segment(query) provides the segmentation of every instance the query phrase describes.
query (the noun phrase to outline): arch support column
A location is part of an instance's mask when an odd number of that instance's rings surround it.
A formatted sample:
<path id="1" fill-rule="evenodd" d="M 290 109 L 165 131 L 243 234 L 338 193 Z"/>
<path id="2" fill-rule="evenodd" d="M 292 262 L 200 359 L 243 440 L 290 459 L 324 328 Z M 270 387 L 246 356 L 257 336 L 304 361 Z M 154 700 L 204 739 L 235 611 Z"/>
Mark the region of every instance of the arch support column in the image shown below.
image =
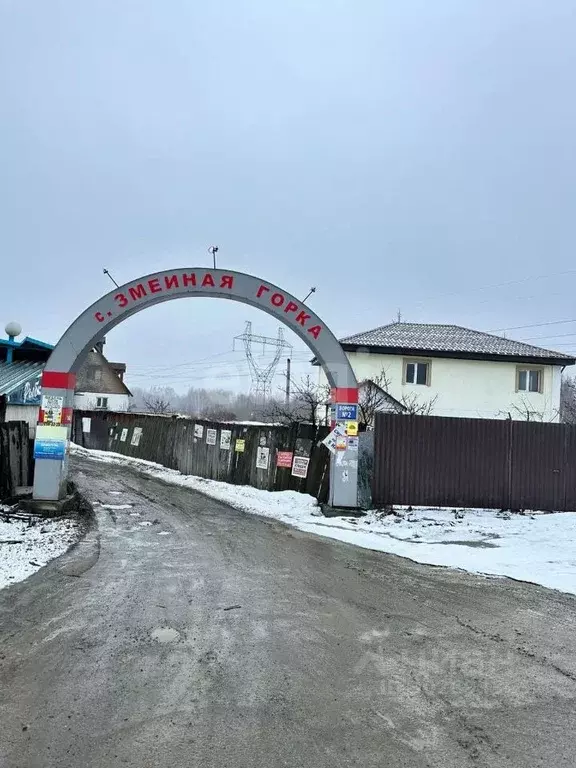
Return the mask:
<path id="1" fill-rule="evenodd" d="M 66 497 L 66 491 L 70 441 L 76 379 L 76 375 L 69 372 L 44 371 L 41 378 L 42 398 L 36 430 L 34 449 L 35 466 L 33 492 L 34 499 L 40 501 L 54 501 Z"/>

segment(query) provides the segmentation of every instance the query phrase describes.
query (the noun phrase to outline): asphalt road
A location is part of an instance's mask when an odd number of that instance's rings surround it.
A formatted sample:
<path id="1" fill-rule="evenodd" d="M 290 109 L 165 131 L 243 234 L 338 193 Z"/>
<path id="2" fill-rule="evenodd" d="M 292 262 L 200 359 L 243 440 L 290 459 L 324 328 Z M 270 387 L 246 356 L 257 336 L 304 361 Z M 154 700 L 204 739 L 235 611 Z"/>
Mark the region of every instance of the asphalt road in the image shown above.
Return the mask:
<path id="1" fill-rule="evenodd" d="M 125 469 L 84 460 L 74 462 L 76 480 L 92 501 L 130 507 L 115 510 L 99 507 L 98 524 L 81 545 L 23 583 L 0 592 L 0 767 L 5 768 L 183 768 L 370 767 L 569 766 L 576 764 L 576 603 L 572 597 L 508 580 L 492 580 L 425 566 L 301 533 Z"/>

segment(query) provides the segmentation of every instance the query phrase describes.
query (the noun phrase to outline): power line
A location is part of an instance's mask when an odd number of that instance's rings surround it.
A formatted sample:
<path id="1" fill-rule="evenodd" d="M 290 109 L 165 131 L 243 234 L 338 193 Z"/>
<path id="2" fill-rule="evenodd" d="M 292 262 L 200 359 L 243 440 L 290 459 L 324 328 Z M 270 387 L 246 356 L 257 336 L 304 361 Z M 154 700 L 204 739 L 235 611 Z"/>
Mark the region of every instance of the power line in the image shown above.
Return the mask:
<path id="1" fill-rule="evenodd" d="M 548 339 L 563 338 L 567 337 L 576 336 L 576 333 L 567 333 L 565 334 L 560 334 L 556 335 L 544 336 L 528 337 L 523 339 L 519 339 L 519 341 L 527 341 L 541 339 Z"/>
<path id="2" fill-rule="evenodd" d="M 237 372 L 232 372 L 226 373 L 217 371 L 213 372 L 207 371 L 205 374 L 200 372 L 195 372 L 191 374 L 182 373 L 175 376 L 169 374 L 153 375 L 147 375 L 141 374 L 133 375 L 127 374 L 127 379 L 131 381 L 136 379 L 141 381 L 132 382 L 134 386 L 141 386 L 148 382 L 158 382 L 165 386 L 169 386 L 172 384 L 177 384 L 181 385 L 198 381 L 209 380 L 215 380 L 217 381 L 251 377 L 251 372 L 245 369 L 241 369 Z M 283 377 L 284 373 L 277 373 L 276 377 Z"/>
<path id="3" fill-rule="evenodd" d="M 530 324 L 518 326 L 510 327 L 505 327 L 496 329 L 492 329 L 488 332 L 499 332 L 513 330 L 548 326 L 553 325 L 567 324 L 569 323 L 576 322 L 576 319 L 572 319 L 568 320 L 552 321 L 542 323 Z"/>
<path id="4" fill-rule="evenodd" d="M 191 365 L 201 364 L 208 360 L 218 357 L 231 354 L 235 354 L 234 350 L 229 350 L 217 353 L 216 353 L 200 358 L 185 362 L 172 365 L 160 366 L 142 366 L 148 370 L 153 370 L 158 369 L 165 370 Z M 138 367 L 136 363 L 136 365 L 132 367 Z"/>
<path id="5" fill-rule="evenodd" d="M 506 295 L 500 296 L 491 296 L 493 297 L 473 302 L 477 306 L 488 304 L 497 300 L 503 300 L 507 302 L 516 301 L 527 301 L 535 299 L 540 299 L 544 297 L 553 297 L 562 296 L 566 297 L 566 291 L 572 292 L 572 287 L 567 286 L 565 291 L 548 293 L 550 292 L 527 295 L 520 295 L 510 296 Z"/>
<path id="6" fill-rule="evenodd" d="M 251 377 L 251 372 L 242 372 L 240 373 L 220 374 L 208 375 L 196 375 L 189 377 L 184 377 L 173 379 L 166 379 L 163 385 L 168 386 L 173 382 L 182 384 L 182 383 L 206 380 L 214 380 L 218 381 L 241 378 L 247 378 Z M 155 380 L 162 381 L 162 378 Z"/>
<path id="7" fill-rule="evenodd" d="M 228 367 L 236 362 L 239 364 L 245 359 L 240 352 L 234 352 L 230 351 L 198 360 L 174 365 L 167 365 L 155 367 L 145 367 L 129 366 L 129 371 L 132 376 L 145 376 L 166 373 L 169 375 L 177 368 L 190 368 L 194 369 L 199 368 L 205 368 L 210 369 L 223 366 Z M 306 362 L 310 357 L 310 352 L 301 351 L 293 353 L 292 358 L 300 362 Z M 205 362 L 215 357 L 229 354 L 234 354 L 237 356 L 236 360 L 223 360 L 215 362 Z M 178 373 L 186 376 L 186 370 L 179 370 Z"/>
<path id="8" fill-rule="evenodd" d="M 427 297 L 415 303 L 414 306 L 418 306 L 432 299 L 454 296 L 496 288 L 528 282 L 534 280 L 546 279 L 552 277 L 556 277 L 576 273 L 576 268 L 568 270 L 523 278 L 504 282 L 451 292 L 442 293 Z"/>
<path id="9" fill-rule="evenodd" d="M 576 342 L 559 342 L 561 343 L 556 343 L 555 342 L 554 347 L 562 347 L 560 346 L 574 347 L 576 350 Z"/>

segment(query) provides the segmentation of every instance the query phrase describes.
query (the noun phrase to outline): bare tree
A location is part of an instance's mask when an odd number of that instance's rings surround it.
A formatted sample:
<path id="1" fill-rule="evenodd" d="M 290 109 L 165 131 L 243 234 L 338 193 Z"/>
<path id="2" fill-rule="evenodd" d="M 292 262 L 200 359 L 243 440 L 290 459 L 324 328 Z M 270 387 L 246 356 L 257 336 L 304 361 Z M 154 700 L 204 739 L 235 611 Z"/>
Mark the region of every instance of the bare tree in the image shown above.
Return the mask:
<path id="1" fill-rule="evenodd" d="M 384 409 L 387 403 L 387 399 L 386 394 L 389 387 L 389 381 L 386 373 L 383 368 L 380 374 L 372 378 L 361 382 L 359 386 L 359 398 L 358 402 L 359 418 L 360 423 L 369 428 L 373 426 L 376 412 Z"/>
<path id="2" fill-rule="evenodd" d="M 223 389 L 211 389 L 190 387 L 185 394 L 176 393 L 173 388 L 168 386 L 143 389 L 135 385 L 131 388 L 132 394 L 129 411 L 170 412 L 175 412 L 188 415 L 192 417 L 200 417 L 231 420 L 240 419 L 256 419 L 257 404 L 252 396 L 244 394 L 239 394 Z"/>
<path id="3" fill-rule="evenodd" d="M 225 421 L 235 421 L 237 417 L 235 412 L 224 406 L 219 405 L 215 405 L 206 409 L 201 415 L 201 417 L 208 420 L 220 422 Z"/>
<path id="4" fill-rule="evenodd" d="M 405 393 L 401 396 L 400 401 L 404 408 L 407 415 L 432 415 L 438 397 L 437 395 L 427 400 L 421 399 L 417 393 Z"/>
<path id="5" fill-rule="evenodd" d="M 381 372 L 376 376 L 361 382 L 359 394 L 359 410 L 360 422 L 368 428 L 374 425 L 375 412 L 384 410 L 413 415 L 429 415 L 433 412 L 437 399 L 437 395 L 430 399 L 424 399 L 416 392 L 403 393 L 398 401 L 390 393 L 391 381 L 385 368 L 382 368 Z"/>
<path id="6" fill-rule="evenodd" d="M 559 414 L 557 410 L 548 411 L 547 402 L 543 403 L 540 408 L 535 408 L 534 404 L 523 398 L 517 403 L 511 403 L 509 411 L 504 414 L 501 411 L 500 413 L 516 420 L 530 421 L 535 422 L 544 422 L 549 420 L 551 414 L 552 417 Z"/>
<path id="7" fill-rule="evenodd" d="M 173 408 L 173 403 L 177 395 L 171 387 L 153 387 L 147 392 L 142 392 L 142 398 L 145 409 L 150 413 L 159 414 L 163 414 L 170 413 Z"/>
<path id="8" fill-rule="evenodd" d="M 144 406 L 147 411 L 154 414 L 168 414 L 171 410 L 171 403 L 160 396 L 151 394 L 144 397 Z"/>
<path id="9" fill-rule="evenodd" d="M 300 423 L 307 423 L 316 426 L 324 422 L 329 400 L 329 387 L 315 384 L 311 376 L 307 375 L 298 383 L 291 379 L 292 396 L 289 403 L 278 400 L 269 400 L 261 410 L 262 417 L 268 421 L 285 424 Z"/>
<path id="10" fill-rule="evenodd" d="M 560 400 L 560 421 L 565 423 L 576 424 L 576 377 L 567 376 L 562 378 Z"/>
<path id="11" fill-rule="evenodd" d="M 389 394 L 391 383 L 386 370 L 383 367 L 381 371 L 378 375 L 360 382 L 359 387 L 359 420 L 363 427 L 368 428 L 373 428 L 376 412 L 383 411 L 401 413 L 406 412 L 405 406 L 399 401 Z"/>

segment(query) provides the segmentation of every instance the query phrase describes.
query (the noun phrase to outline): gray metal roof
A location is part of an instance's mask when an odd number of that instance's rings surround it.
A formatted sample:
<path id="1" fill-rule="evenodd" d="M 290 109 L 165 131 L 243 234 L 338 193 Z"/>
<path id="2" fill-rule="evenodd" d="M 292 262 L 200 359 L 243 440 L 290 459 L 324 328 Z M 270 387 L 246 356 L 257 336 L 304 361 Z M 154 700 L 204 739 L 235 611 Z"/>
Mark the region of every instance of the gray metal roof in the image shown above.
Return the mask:
<path id="1" fill-rule="evenodd" d="M 421 324 L 400 322 L 388 324 L 366 332 L 358 333 L 339 340 L 344 345 L 353 345 L 394 349 L 404 349 L 446 353 L 465 353 L 477 355 L 550 359 L 563 361 L 567 364 L 574 363 L 574 357 L 563 353 L 545 349 L 521 342 L 454 325 Z"/>
<path id="2" fill-rule="evenodd" d="M 44 367 L 45 362 L 11 362 L 13 363 L 0 362 L 0 395 L 8 395 L 16 391 L 28 381 L 32 380 L 37 377 Z"/>

